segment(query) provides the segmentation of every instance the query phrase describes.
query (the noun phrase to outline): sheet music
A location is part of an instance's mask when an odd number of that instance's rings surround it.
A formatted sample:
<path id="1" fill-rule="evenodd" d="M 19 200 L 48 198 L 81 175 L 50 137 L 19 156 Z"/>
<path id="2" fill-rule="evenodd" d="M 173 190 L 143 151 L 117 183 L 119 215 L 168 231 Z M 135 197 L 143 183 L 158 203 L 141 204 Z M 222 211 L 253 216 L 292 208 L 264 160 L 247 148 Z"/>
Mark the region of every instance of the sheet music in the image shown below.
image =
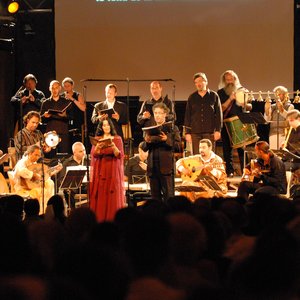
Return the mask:
<path id="1" fill-rule="evenodd" d="M 67 166 L 66 168 L 66 172 L 68 172 L 70 170 L 87 170 L 87 167 L 82 165 L 77 165 L 79 166 Z M 82 183 L 87 183 L 87 172 L 86 172 L 84 177 Z"/>

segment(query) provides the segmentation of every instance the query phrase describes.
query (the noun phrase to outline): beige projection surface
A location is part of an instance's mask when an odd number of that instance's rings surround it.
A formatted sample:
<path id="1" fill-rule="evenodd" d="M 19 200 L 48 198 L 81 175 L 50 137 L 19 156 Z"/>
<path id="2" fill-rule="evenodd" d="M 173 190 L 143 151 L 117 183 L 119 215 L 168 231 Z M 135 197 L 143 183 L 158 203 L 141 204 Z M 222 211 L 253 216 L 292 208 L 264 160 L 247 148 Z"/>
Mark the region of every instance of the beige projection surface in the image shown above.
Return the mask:
<path id="1" fill-rule="evenodd" d="M 169 1 L 108 1 L 96 2 L 96 0 L 60 0 L 55 2 L 56 66 L 58 81 L 69 75 L 75 80 L 77 90 L 82 91 L 83 85 L 87 86 L 87 101 L 98 101 L 104 99 L 104 87 L 111 79 L 118 85 L 118 95 L 127 95 L 129 82 L 129 92 L 131 96 L 140 96 L 142 101 L 149 96 L 149 81 L 133 81 L 135 80 L 168 79 L 175 80 L 164 82 L 164 92 L 178 100 L 185 100 L 195 89 L 192 78 L 194 73 L 201 71 L 207 74 L 210 89 L 216 90 L 221 73 L 227 69 L 232 69 L 237 72 L 243 85 L 251 91 L 270 91 L 277 85 L 284 85 L 291 90 L 293 85 L 293 0 L 229 0 Z M 109 81 L 93 82 L 79 82 L 83 79 L 100 79 Z M 125 80 L 125 82 L 114 81 L 117 79 Z"/>

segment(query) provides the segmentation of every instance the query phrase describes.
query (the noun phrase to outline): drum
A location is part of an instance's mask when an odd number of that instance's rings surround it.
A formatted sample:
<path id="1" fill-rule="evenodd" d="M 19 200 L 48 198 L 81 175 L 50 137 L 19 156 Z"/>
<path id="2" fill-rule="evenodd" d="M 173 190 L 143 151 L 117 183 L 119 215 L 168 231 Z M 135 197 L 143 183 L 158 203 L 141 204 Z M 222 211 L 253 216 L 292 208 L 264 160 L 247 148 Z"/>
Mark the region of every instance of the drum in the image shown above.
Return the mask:
<path id="1" fill-rule="evenodd" d="M 224 119 L 224 123 L 231 142 L 232 148 L 238 148 L 249 145 L 258 141 L 259 140 L 259 136 L 257 134 L 256 128 L 254 124 L 243 124 L 238 117 L 239 116 L 235 116 L 230 118 Z"/>
<path id="2" fill-rule="evenodd" d="M 61 139 L 60 139 L 58 134 L 54 131 L 50 131 L 44 134 L 45 140 L 46 145 L 49 147 L 54 148 L 57 146 Z"/>
<path id="3" fill-rule="evenodd" d="M 248 92 L 245 92 L 245 89 L 241 88 L 243 89 L 239 89 L 235 92 L 236 104 L 239 106 L 244 107 L 244 104 L 248 102 Z"/>

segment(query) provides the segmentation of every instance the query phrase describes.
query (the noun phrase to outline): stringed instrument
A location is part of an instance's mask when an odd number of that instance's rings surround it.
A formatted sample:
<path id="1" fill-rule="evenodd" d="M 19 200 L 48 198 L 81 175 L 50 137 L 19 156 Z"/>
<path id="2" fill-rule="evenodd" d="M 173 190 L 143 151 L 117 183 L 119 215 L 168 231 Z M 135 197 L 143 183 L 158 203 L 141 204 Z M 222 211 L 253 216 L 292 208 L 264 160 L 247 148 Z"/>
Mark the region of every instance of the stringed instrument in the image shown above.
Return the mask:
<path id="1" fill-rule="evenodd" d="M 250 168 L 251 174 L 243 174 L 241 181 L 246 181 L 253 182 L 255 177 L 254 173 L 266 174 L 270 173 L 270 169 L 267 167 L 266 167 L 260 163 L 259 162 L 257 159 L 251 159 L 250 164 Z"/>
<path id="2" fill-rule="evenodd" d="M 202 170 L 206 168 L 207 167 L 216 168 L 220 168 L 225 165 L 224 164 L 224 163 L 217 162 L 219 163 L 206 163 L 204 164 L 198 160 L 194 158 L 186 158 L 182 161 L 182 165 L 191 172 L 187 175 L 183 174 L 181 174 L 182 181 L 196 181 L 199 175 L 201 174 Z"/>
<path id="3" fill-rule="evenodd" d="M 25 189 L 32 190 L 30 189 L 41 187 L 42 179 L 42 175 L 44 172 L 44 179 L 45 181 L 50 177 L 58 173 L 62 168 L 62 164 L 60 163 L 55 166 L 50 168 L 46 165 L 42 165 L 41 163 L 37 163 L 29 166 L 28 169 L 36 174 L 39 174 L 41 177 L 41 179 L 36 180 L 21 178 L 21 184 Z"/>

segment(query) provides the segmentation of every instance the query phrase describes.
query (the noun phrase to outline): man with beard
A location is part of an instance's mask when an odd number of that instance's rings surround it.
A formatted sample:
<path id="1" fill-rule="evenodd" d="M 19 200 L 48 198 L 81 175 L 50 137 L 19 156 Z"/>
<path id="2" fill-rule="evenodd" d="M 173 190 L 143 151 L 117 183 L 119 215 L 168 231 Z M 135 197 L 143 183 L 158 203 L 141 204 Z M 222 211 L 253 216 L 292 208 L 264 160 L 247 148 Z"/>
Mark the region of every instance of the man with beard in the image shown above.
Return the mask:
<path id="1" fill-rule="evenodd" d="M 181 175 L 183 181 L 182 186 L 190 187 L 197 186 L 204 188 L 202 191 L 183 191 L 179 194 L 186 196 L 193 202 L 198 198 L 225 197 L 228 190 L 227 185 L 227 178 L 224 165 L 222 158 L 215 154 L 212 150 L 212 142 L 208 139 L 202 139 L 199 143 L 199 154 L 179 159 L 176 163 L 176 169 L 177 173 Z M 209 185 L 206 185 L 198 178 L 202 176 L 206 176 L 210 178 L 218 185 L 220 189 L 216 190 L 212 189 Z"/>
<path id="2" fill-rule="evenodd" d="M 236 91 L 244 89 L 240 83 L 238 76 L 234 71 L 230 70 L 226 70 L 221 76 L 219 85 L 219 89 L 217 92 L 220 98 L 223 114 L 223 120 L 234 117 L 243 112 L 244 103 L 236 103 Z M 233 160 L 232 150 L 233 150 L 229 136 L 227 130 L 223 125 L 221 133 L 222 140 L 223 154 L 224 160 L 226 164 L 226 172 L 229 177 L 233 177 L 234 173 Z M 241 171 L 243 170 L 244 150 L 242 147 L 237 148 L 239 158 Z M 245 110 L 251 110 L 252 108 L 251 104 L 247 103 Z"/>

